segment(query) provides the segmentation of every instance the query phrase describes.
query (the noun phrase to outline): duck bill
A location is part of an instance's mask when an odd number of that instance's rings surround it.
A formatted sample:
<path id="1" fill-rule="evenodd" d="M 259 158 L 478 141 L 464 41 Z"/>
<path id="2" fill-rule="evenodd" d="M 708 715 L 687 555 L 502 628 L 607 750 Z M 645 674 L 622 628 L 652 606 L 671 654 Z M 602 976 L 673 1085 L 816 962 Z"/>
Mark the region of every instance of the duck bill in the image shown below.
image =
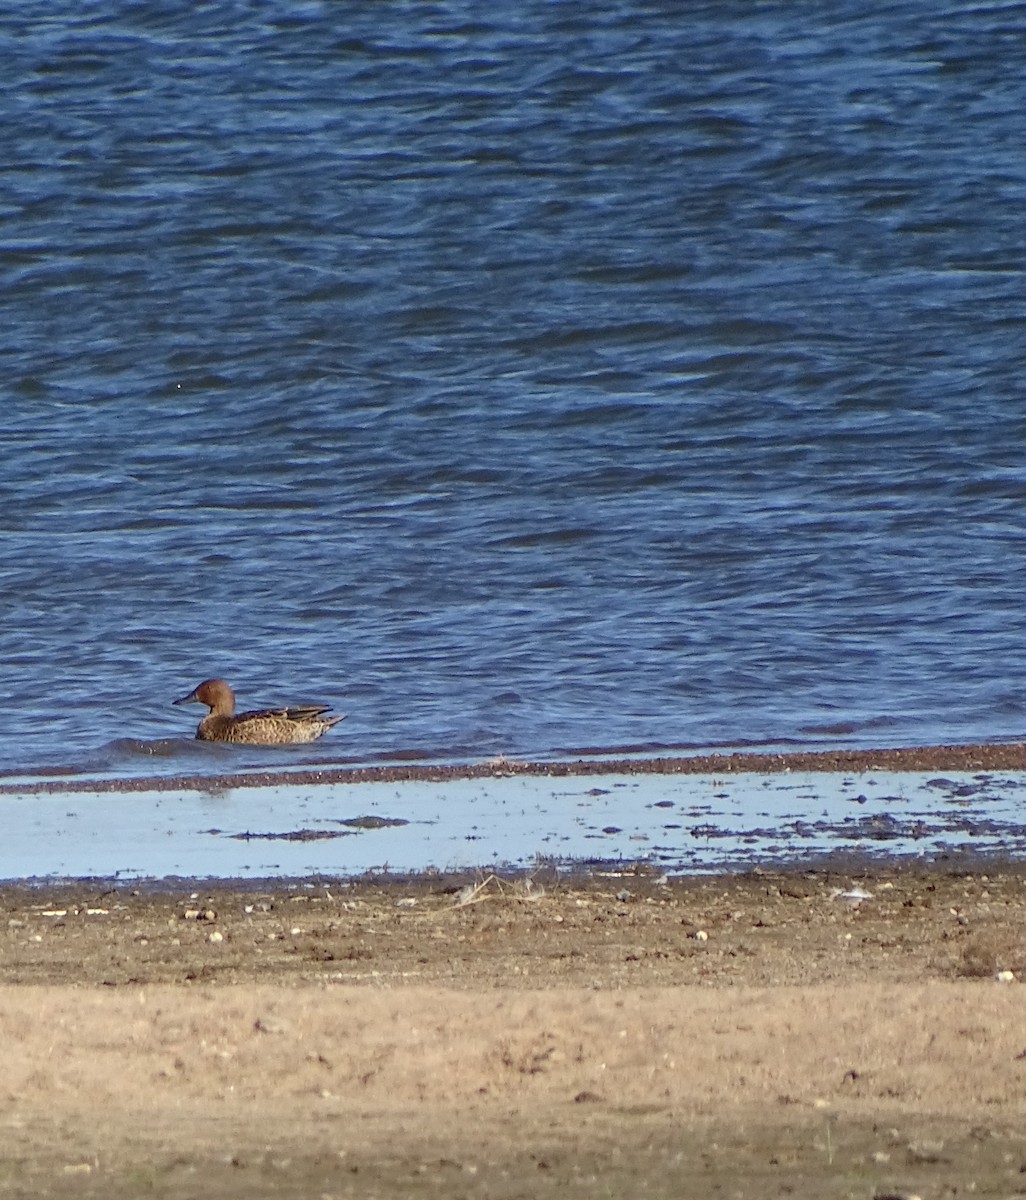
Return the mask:
<path id="1" fill-rule="evenodd" d="M 181 705 L 193 702 L 200 702 L 195 689 L 187 695 L 173 701 L 171 705 Z"/>

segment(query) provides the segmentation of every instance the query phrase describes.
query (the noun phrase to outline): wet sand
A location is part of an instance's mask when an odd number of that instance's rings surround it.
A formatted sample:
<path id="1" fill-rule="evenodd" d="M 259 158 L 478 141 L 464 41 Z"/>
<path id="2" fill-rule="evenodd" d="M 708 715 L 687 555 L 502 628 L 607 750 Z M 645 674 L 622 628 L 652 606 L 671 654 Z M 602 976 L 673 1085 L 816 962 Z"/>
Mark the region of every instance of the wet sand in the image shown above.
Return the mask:
<path id="1" fill-rule="evenodd" d="M 843 865 L 673 879 L 643 868 L 563 874 L 551 867 L 517 875 L 374 875 L 359 879 L 120 885 L 99 880 L 0 887 L 0 1021 L 5 1063 L 0 1089 L 0 1194 L 68 1197 L 412 1197 L 773 1196 L 844 1197 L 1018 1195 L 1026 1166 L 1026 1044 L 1018 979 L 1026 977 L 1026 865 L 954 854 L 928 865 L 849 859 Z M 1021 746 L 905 752 L 918 770 L 1018 769 Z M 837 755 L 838 769 L 854 770 L 852 756 Z"/>
<path id="2" fill-rule="evenodd" d="M 859 772 L 873 769 L 899 771 L 965 771 L 1026 770 L 1026 743 L 1013 743 L 849 750 L 840 749 L 778 753 L 743 752 L 723 754 L 618 757 L 616 750 L 590 749 L 584 758 L 530 761 L 502 758 L 481 762 L 457 764 L 390 763 L 386 765 L 185 775 L 87 779 L 64 775 L 59 778 L 0 784 L 0 794 L 39 794 L 81 791 L 99 792 L 171 791 L 192 788 L 201 790 L 293 784 L 438 782 L 506 776 L 578 777 L 611 774 L 654 775 L 762 773 L 769 774 L 792 771 Z"/>

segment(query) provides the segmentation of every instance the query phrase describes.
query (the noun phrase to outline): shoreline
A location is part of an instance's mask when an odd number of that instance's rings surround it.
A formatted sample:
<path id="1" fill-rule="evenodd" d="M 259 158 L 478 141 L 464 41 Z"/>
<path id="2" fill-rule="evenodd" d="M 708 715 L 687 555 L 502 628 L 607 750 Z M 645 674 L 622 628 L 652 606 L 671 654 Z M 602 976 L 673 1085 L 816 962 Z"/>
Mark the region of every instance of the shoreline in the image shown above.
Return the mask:
<path id="1" fill-rule="evenodd" d="M 430 783 L 525 776 L 558 778 L 610 775 L 730 775 L 746 773 L 773 775 L 791 772 L 862 773 L 871 770 L 901 772 L 1026 770 L 1026 742 L 880 748 L 867 750 L 846 749 L 798 751 L 778 753 L 740 752 L 725 754 L 542 760 L 495 759 L 485 762 L 458 764 L 402 764 L 374 766 L 257 770 L 213 774 L 85 778 L 70 775 L 57 778 L 33 778 L 23 783 L 0 783 L 0 795 L 33 795 L 90 792 L 128 793 L 150 791 L 200 790 L 291 785 L 425 782 Z"/>
<path id="2" fill-rule="evenodd" d="M 353 879 L 384 870 L 408 874 L 479 868 L 528 870 L 545 861 L 573 871 L 601 864 L 643 864 L 667 874 L 709 874 L 822 862 L 863 853 L 875 863 L 907 859 L 998 863 L 1026 854 L 1026 834 L 1021 797 L 1026 784 L 1026 747 L 1014 744 L 609 760 L 580 760 L 300 769 L 182 777 L 36 780 L 2 788 L 7 835 L 0 850 L 0 879 Z"/>

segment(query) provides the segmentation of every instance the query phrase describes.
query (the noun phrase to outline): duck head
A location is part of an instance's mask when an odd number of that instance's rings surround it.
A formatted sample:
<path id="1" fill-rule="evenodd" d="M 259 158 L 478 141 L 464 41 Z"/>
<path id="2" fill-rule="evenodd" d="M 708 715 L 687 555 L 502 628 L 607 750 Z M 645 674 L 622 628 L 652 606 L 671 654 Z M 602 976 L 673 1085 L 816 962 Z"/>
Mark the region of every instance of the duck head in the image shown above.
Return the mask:
<path id="1" fill-rule="evenodd" d="M 204 704 L 214 713 L 225 716 L 230 716 L 234 714 L 235 698 L 233 692 L 227 682 L 221 679 L 208 679 L 200 684 L 190 693 L 172 702 L 175 706 L 194 702 Z"/>

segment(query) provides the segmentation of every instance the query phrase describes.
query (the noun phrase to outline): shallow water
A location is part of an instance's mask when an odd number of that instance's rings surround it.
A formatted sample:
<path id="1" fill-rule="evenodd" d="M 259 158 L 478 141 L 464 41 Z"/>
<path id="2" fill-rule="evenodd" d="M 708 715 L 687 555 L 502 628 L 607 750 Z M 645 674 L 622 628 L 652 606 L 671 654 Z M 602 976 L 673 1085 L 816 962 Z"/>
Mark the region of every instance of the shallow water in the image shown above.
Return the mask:
<path id="1" fill-rule="evenodd" d="M 7 831 L 0 845 L 0 879 L 32 877 L 196 878 L 347 877 L 364 874 L 479 869 L 553 870 L 606 869 L 642 865 L 669 875 L 818 861 L 828 855 L 915 857 L 930 861 L 967 854 L 1021 854 L 1026 848 L 1021 799 L 1026 776 L 871 772 L 863 775 L 812 772 L 731 776 L 595 776 L 583 779 L 524 777 L 427 783 L 277 786 L 123 794 L 109 792 L 0 797 L 0 822 Z"/>
<path id="2" fill-rule="evenodd" d="M 407 753 L 450 759 L 622 745 L 899 744 L 1015 737 L 1023 730 L 1026 407 L 1021 404 L 1025 76 L 1008 65 L 1024 26 L 1021 6 L 757 4 L 599 0 L 591 5 L 434 3 L 152 7 L 56 1 L 0 16 L 6 79 L 0 98 L 0 307 L 4 393 L 0 438 L 0 770 L 54 767 L 129 773 L 207 769 L 188 714 L 168 704 L 208 674 L 229 676 L 246 706 L 325 699 L 351 715 L 329 740 L 290 759 L 361 761 Z M 281 751 L 243 751 L 231 761 L 281 763 Z"/>

